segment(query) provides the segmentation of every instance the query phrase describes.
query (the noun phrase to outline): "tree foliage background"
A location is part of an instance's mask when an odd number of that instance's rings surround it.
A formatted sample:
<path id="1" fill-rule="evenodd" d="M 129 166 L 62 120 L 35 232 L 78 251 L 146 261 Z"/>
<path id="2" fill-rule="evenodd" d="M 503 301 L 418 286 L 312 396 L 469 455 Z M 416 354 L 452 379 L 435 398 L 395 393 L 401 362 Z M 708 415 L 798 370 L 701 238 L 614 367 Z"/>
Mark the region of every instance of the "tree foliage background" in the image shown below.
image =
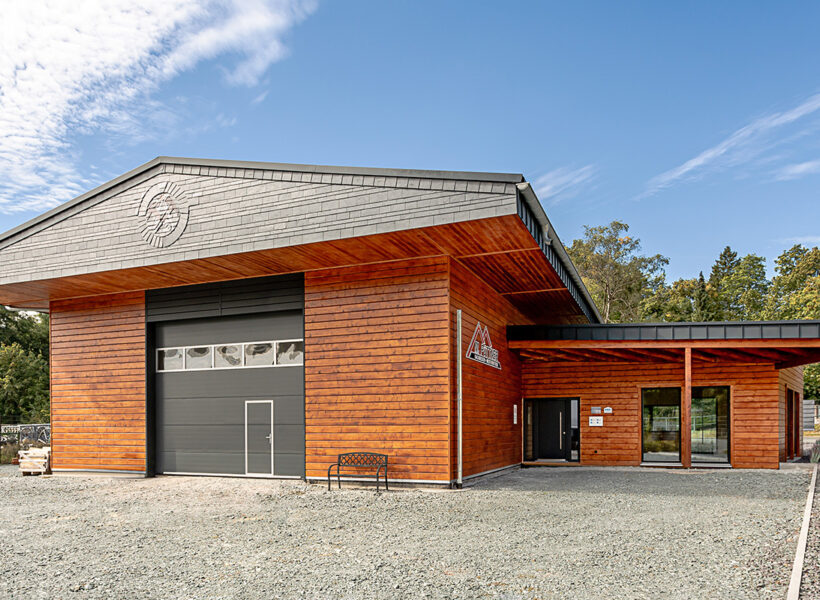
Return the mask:
<path id="1" fill-rule="evenodd" d="M 40 423 L 49 421 L 48 317 L 44 315 L 12 311 L 0 305 L 0 423 Z"/>
<path id="2" fill-rule="evenodd" d="M 600 311 L 605 322 L 610 323 L 643 321 L 654 322 L 820 319 L 820 249 L 794 245 L 775 259 L 773 278 L 767 278 L 765 258 L 754 254 L 740 255 L 728 246 L 717 256 L 706 277 L 702 270 L 696 278 L 667 282 L 664 268 L 669 262 L 663 255 L 646 256 L 641 253 L 640 239 L 629 234 L 629 226 L 617 220 L 605 226 L 586 227 L 583 238 L 574 240 L 568 251 Z M 820 401 L 820 363 L 804 368 L 804 395 Z"/>

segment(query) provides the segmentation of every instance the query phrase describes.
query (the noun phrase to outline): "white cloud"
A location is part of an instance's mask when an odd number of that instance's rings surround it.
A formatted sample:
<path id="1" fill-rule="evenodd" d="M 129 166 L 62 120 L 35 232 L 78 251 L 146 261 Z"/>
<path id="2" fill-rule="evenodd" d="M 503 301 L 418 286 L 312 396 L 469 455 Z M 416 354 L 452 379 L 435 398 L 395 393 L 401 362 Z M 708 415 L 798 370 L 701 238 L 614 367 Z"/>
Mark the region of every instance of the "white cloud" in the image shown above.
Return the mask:
<path id="1" fill-rule="evenodd" d="M 770 136 L 778 129 L 791 124 L 820 110 L 820 93 L 812 96 L 797 106 L 788 111 L 773 113 L 757 119 L 736 131 L 719 143 L 673 169 L 667 171 L 650 179 L 640 197 L 652 196 L 680 181 L 702 176 L 707 170 L 734 165 L 747 162 L 757 156 L 768 147 L 777 143 L 770 140 Z"/>
<path id="2" fill-rule="evenodd" d="M 814 235 L 809 235 L 807 236 L 800 236 L 785 238 L 777 241 L 781 243 L 791 245 L 795 245 L 799 244 L 808 246 L 815 245 L 820 245 L 820 236 Z"/>
<path id="3" fill-rule="evenodd" d="M 265 90 L 265 91 L 261 93 L 251 100 L 251 103 L 255 105 L 260 103 L 264 101 L 267 96 L 269 92 L 269 90 Z"/>
<path id="4" fill-rule="evenodd" d="M 232 62 L 223 67 L 225 81 L 232 85 L 255 85 L 268 67 L 287 53 L 281 38 L 315 9 L 313 0 L 206 0 L 198 3 L 185 0 L 74 0 L 68 5 L 62 0 L 4 3 L 0 28 L 0 212 L 41 211 L 76 195 L 94 185 L 77 173 L 78 155 L 71 142 L 73 136 L 103 132 L 106 137 L 120 135 L 132 140 L 149 139 L 174 117 L 151 96 L 162 84 L 203 61 L 225 56 Z"/>
<path id="5" fill-rule="evenodd" d="M 814 160 L 788 165 L 781 168 L 776 174 L 775 178 L 782 181 L 787 180 L 796 179 L 811 174 L 820 173 L 820 160 Z"/>
<path id="6" fill-rule="evenodd" d="M 549 201 L 554 204 L 574 196 L 594 178 L 596 170 L 592 164 L 576 169 L 564 167 L 555 169 L 535 179 L 533 187 L 538 197 L 543 201 Z"/>

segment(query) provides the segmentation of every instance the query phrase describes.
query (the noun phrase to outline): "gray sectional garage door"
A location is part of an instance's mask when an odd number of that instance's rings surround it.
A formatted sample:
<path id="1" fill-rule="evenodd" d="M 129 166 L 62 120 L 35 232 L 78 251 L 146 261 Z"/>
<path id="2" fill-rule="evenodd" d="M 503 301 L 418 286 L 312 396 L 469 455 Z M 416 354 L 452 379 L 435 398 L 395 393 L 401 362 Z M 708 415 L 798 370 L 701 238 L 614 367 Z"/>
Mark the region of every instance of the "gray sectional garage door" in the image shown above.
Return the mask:
<path id="1" fill-rule="evenodd" d="M 268 278 L 244 283 L 245 301 L 237 300 L 237 285 L 201 286 L 153 293 L 147 300 L 148 320 L 153 321 L 154 371 L 154 454 L 157 473 L 185 473 L 266 476 L 304 476 L 304 392 L 303 291 L 301 278 Z M 200 317 L 204 305 L 213 316 Z M 237 311 L 235 304 L 246 304 Z M 178 302 L 187 295 L 188 301 Z"/>

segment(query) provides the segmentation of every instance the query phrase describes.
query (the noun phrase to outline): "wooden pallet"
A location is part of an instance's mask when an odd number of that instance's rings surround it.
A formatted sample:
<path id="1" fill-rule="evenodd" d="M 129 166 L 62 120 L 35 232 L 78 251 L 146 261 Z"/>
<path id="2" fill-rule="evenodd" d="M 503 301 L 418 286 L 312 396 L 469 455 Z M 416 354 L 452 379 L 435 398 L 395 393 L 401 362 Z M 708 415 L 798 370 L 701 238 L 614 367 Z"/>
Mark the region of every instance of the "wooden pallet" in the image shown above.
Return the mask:
<path id="1" fill-rule="evenodd" d="M 51 456 L 51 451 L 50 447 L 45 447 L 41 448 L 33 448 L 18 452 L 20 472 L 24 475 L 46 474 L 51 472 L 50 460 Z"/>

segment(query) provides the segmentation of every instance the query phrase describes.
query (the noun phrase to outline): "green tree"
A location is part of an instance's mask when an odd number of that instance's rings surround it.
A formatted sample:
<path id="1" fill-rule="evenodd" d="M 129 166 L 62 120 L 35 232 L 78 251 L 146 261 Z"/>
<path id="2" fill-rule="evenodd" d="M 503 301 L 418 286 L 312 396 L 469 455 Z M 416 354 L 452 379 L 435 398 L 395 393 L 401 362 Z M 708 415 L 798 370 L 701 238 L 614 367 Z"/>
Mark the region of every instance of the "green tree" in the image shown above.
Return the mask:
<path id="1" fill-rule="evenodd" d="M 2 422 L 49 422 L 49 373 L 47 361 L 41 356 L 25 349 L 18 343 L 0 346 L 0 414 Z"/>
<path id="2" fill-rule="evenodd" d="M 0 306 L 0 422 L 41 422 L 49 420 L 49 331 L 48 316 L 40 314 L 16 311 Z"/>
<path id="3" fill-rule="evenodd" d="M 670 286 L 665 283 L 657 288 L 652 295 L 647 297 L 642 304 L 641 320 L 659 322 L 673 322 L 692 321 L 693 309 L 692 301 L 697 281 L 693 279 L 679 279 Z"/>
<path id="4" fill-rule="evenodd" d="M 643 301 L 655 293 L 663 283 L 663 268 L 669 260 L 661 255 L 643 256 L 640 252 L 640 240 L 628 235 L 629 225 L 618 221 L 614 221 L 606 226 L 591 227 L 585 226 L 584 238 L 574 240 L 568 251 L 590 293 L 601 311 L 604 322 L 640 321 Z"/>
<path id="5" fill-rule="evenodd" d="M 709 280 L 718 294 L 722 291 L 721 282 L 732 274 L 734 270 L 738 265 L 739 261 L 737 252 L 733 251 L 730 246 L 726 246 L 716 260 L 712 268 Z"/>
<path id="6" fill-rule="evenodd" d="M 801 245 L 794 245 L 779 256 L 775 261 L 775 274 L 765 304 L 764 317 L 771 320 L 820 318 L 820 248 L 816 247 L 809 249 Z"/>
<path id="7" fill-rule="evenodd" d="M 811 319 L 820 319 L 820 248 L 814 247 L 810 249 L 800 245 L 794 245 L 779 256 L 775 261 L 775 273 L 765 302 L 764 317 L 771 320 Z M 820 364 L 812 364 L 804 368 L 804 393 L 806 397 L 820 400 Z"/>
<path id="8" fill-rule="evenodd" d="M 653 295 L 645 300 L 642 306 L 642 320 L 666 322 L 696 322 L 718 320 L 717 313 L 715 294 L 701 272 L 697 279 L 679 279 L 670 286 L 665 284 L 657 289 Z"/>
<path id="9" fill-rule="evenodd" d="M 712 268 L 709 280 L 709 284 L 714 291 L 716 303 L 714 311 L 710 313 L 714 320 L 727 320 L 732 321 L 753 320 L 762 318 L 769 285 L 767 277 L 764 258 L 753 254 L 738 258 L 737 254 L 728 245 L 721 253 Z"/>
<path id="10" fill-rule="evenodd" d="M 815 403 L 820 403 L 820 362 L 804 367 L 804 397 L 815 400 Z"/>
<path id="11" fill-rule="evenodd" d="M 692 321 L 701 322 L 719 320 L 719 315 L 716 300 L 712 290 L 705 280 L 703 272 L 701 271 L 698 278 L 692 299 Z"/>
<path id="12" fill-rule="evenodd" d="M 49 354 L 49 329 L 48 316 L 44 314 L 14 311 L 0 305 L 0 345 L 10 345 L 17 342 L 24 349 L 47 358 Z"/>

